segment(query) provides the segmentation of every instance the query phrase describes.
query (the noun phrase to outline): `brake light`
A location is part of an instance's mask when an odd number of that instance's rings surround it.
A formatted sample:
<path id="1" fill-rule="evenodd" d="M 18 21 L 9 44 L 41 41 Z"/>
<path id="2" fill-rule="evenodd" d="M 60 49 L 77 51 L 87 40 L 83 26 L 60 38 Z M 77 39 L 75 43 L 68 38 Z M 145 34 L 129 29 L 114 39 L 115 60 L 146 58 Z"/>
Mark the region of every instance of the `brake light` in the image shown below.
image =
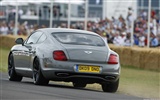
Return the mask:
<path id="1" fill-rule="evenodd" d="M 117 55 L 111 54 L 110 55 L 109 59 L 107 63 L 110 64 L 118 64 L 118 59 Z"/>
<path id="2" fill-rule="evenodd" d="M 67 61 L 67 58 L 65 54 L 62 50 L 58 50 L 53 52 L 53 56 L 54 60 L 63 61 Z"/>

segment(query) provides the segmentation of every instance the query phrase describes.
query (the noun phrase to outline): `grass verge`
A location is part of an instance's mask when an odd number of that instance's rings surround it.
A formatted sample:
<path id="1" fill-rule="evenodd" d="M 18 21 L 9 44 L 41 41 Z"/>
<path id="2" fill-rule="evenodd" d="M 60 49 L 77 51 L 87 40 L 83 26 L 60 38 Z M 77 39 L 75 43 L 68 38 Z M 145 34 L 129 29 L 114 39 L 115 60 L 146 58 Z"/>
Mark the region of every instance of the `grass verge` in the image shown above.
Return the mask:
<path id="1" fill-rule="evenodd" d="M 120 80 L 119 88 L 117 92 L 117 93 L 121 94 L 125 94 L 139 97 L 146 98 L 157 99 L 159 100 L 160 98 L 160 73 L 156 71 L 143 70 L 141 69 L 125 67 L 122 66 Z M 102 85 L 96 84 L 88 84 L 86 88 L 96 90 L 102 91 L 101 86 Z M 58 82 L 58 84 L 67 85 L 72 86 L 72 83 Z"/>
<path id="2" fill-rule="evenodd" d="M 0 51 L 0 71 L 5 72 L 7 71 L 7 65 L 8 67 L 7 62 L 9 51 L 9 49 L 7 48 L 2 48 L 1 46 Z"/>
<path id="3" fill-rule="evenodd" d="M 152 71 L 140 69 L 130 66 L 122 66 L 121 73 L 120 81 L 120 85 L 118 91 L 118 93 L 129 94 L 127 95 L 132 95 L 140 97 L 149 98 L 156 98 L 160 99 L 160 73 L 157 71 Z M 0 71 L 5 72 L 7 71 L 7 60 L 9 52 L 9 49 L 0 48 L 0 56 L 1 60 L 0 61 Z M 98 84 L 90 84 L 85 88 L 96 90 L 102 90 L 100 85 Z M 73 85 L 70 83 L 58 82 L 58 84 L 67 85 L 71 85 L 69 86 Z"/>
<path id="4" fill-rule="evenodd" d="M 127 67 L 122 67 L 120 83 L 119 91 L 123 93 L 124 93 L 137 96 L 141 97 L 152 98 L 159 98 L 160 100 L 160 73 L 156 71 L 152 71 L 139 69 L 135 69 Z"/>

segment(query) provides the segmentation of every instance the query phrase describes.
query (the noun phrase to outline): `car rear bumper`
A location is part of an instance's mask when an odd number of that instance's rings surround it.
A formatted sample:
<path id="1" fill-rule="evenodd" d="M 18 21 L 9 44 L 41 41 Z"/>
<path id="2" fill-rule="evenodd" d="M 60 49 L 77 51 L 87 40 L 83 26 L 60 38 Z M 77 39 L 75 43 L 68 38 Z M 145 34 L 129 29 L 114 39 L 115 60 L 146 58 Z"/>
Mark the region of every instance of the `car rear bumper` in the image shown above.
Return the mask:
<path id="1" fill-rule="evenodd" d="M 85 73 L 79 73 L 67 71 L 43 71 L 43 73 L 44 77 L 50 80 L 57 81 L 62 81 L 69 82 L 80 81 L 88 83 L 96 83 L 109 82 L 113 82 L 119 79 L 119 74 L 101 74 Z"/>
<path id="2" fill-rule="evenodd" d="M 45 63 L 42 59 L 41 66 L 42 72 L 45 78 L 50 79 L 48 80 L 61 81 L 66 81 L 70 82 L 77 81 L 86 81 L 88 83 L 100 83 L 106 81 L 113 82 L 119 79 L 120 71 L 120 64 L 108 65 L 110 64 L 102 63 L 94 63 L 78 62 L 68 62 L 58 61 L 52 62 L 52 61 L 49 63 Z M 78 65 L 87 65 L 96 66 L 100 66 L 100 71 L 99 73 L 85 72 L 79 72 L 76 67 Z"/>

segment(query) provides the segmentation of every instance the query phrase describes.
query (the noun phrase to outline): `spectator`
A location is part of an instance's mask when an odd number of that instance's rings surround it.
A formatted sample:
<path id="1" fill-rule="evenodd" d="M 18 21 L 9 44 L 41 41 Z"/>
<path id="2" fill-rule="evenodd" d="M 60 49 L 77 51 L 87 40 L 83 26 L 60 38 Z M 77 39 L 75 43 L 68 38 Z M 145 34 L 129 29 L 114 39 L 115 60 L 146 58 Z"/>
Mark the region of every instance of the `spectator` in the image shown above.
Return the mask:
<path id="1" fill-rule="evenodd" d="M 139 45 L 139 36 L 138 35 L 140 34 L 134 34 L 134 43 L 135 45 Z"/>
<path id="2" fill-rule="evenodd" d="M 3 22 L 0 28 L 0 33 L 3 35 L 7 35 L 9 30 L 6 23 L 4 22 Z"/>
<path id="3" fill-rule="evenodd" d="M 30 9 L 28 11 L 27 9 L 26 15 L 31 16 L 31 12 L 32 13 Z"/>
<path id="4" fill-rule="evenodd" d="M 140 47 L 144 47 L 145 45 L 145 37 L 142 32 L 141 34 L 140 32 L 139 41 L 139 45 Z"/>
<path id="5" fill-rule="evenodd" d="M 157 36 L 158 40 L 158 46 L 160 46 L 160 32 Z"/>
<path id="6" fill-rule="evenodd" d="M 113 44 L 117 45 L 118 46 L 122 45 L 121 44 L 121 36 L 120 36 L 118 31 L 117 31 L 113 40 Z"/>
<path id="7" fill-rule="evenodd" d="M 125 44 L 126 36 L 126 32 L 122 32 L 121 35 L 120 42 L 123 47 Z"/>
<path id="8" fill-rule="evenodd" d="M 24 13 L 22 9 L 18 9 L 20 10 L 18 12 L 20 16 L 24 14 L 22 13 Z"/>
<path id="9" fill-rule="evenodd" d="M 128 26 L 131 26 L 131 22 L 133 21 L 133 13 L 132 15 L 133 11 L 132 8 L 129 7 L 128 10 L 127 20 L 128 22 Z"/>
<path id="10" fill-rule="evenodd" d="M 130 33 L 126 35 L 126 37 L 124 45 L 127 46 L 131 46 L 131 42 Z"/>
<path id="11" fill-rule="evenodd" d="M 24 25 L 19 25 L 19 29 L 18 27 L 19 31 L 18 29 L 18 35 L 27 35 L 27 31 Z"/>
<path id="12" fill-rule="evenodd" d="M 143 10 L 140 12 L 140 17 L 144 18 L 142 19 L 145 20 L 147 19 L 147 12 Z"/>
<path id="13" fill-rule="evenodd" d="M 150 43 L 151 41 L 151 45 L 149 46 L 153 47 L 157 47 L 158 45 L 158 39 L 154 33 L 152 31 L 151 38 L 152 36 Z"/>
<path id="14" fill-rule="evenodd" d="M 15 26 L 14 21 L 10 21 L 8 27 L 9 29 L 8 34 L 13 34 L 14 30 L 14 24 Z"/>
<path id="15" fill-rule="evenodd" d="M 154 18 L 156 13 L 152 8 L 151 15 L 151 17 Z"/>

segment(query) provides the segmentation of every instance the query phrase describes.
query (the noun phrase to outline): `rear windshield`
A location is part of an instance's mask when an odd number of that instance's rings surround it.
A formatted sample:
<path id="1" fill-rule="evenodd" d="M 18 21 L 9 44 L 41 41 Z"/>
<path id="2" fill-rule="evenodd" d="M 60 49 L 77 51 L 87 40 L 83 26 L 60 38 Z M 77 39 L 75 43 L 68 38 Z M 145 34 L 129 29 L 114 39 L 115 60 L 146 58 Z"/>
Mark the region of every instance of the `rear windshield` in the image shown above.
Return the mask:
<path id="1" fill-rule="evenodd" d="M 70 44 L 79 45 L 83 45 L 98 46 L 105 46 L 105 44 L 103 40 L 99 36 L 87 34 L 79 33 L 52 33 L 53 37 L 58 41 L 64 44 Z"/>

